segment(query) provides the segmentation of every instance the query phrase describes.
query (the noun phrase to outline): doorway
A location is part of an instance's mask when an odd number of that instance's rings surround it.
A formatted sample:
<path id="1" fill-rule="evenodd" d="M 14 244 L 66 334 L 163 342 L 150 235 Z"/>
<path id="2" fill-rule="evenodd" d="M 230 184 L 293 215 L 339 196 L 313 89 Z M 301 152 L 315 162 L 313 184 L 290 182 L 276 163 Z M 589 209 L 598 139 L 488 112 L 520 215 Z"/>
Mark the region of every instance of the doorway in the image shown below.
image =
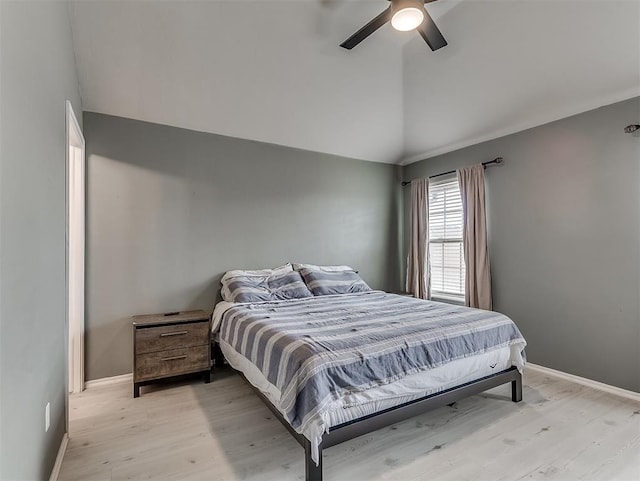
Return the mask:
<path id="1" fill-rule="evenodd" d="M 85 141 L 70 101 L 66 101 L 67 160 L 66 164 L 67 174 L 67 319 L 68 333 L 67 337 L 68 349 L 68 393 L 78 393 L 84 390 L 84 350 L 85 268 Z"/>

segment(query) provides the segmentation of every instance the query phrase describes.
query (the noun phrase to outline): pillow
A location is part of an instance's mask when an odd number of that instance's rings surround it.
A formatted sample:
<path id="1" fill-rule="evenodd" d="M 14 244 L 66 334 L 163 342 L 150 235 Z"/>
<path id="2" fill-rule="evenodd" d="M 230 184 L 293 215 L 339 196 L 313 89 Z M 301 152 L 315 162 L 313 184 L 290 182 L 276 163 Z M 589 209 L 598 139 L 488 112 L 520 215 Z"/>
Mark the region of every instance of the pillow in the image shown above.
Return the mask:
<path id="1" fill-rule="evenodd" d="M 292 270 L 288 271 L 276 270 L 270 274 L 268 273 L 261 275 L 238 275 L 236 272 L 233 276 L 223 277 L 223 281 L 222 296 L 225 301 L 246 303 L 247 302 L 261 302 L 278 300 L 293 299 L 312 297 L 311 293 L 306 286 L 299 273 Z"/>
<path id="2" fill-rule="evenodd" d="M 293 270 L 300 271 L 304 269 L 319 271 L 329 272 L 344 271 L 349 271 L 358 272 L 350 266 L 343 265 L 331 266 L 320 266 L 309 264 L 293 264 Z"/>
<path id="3" fill-rule="evenodd" d="M 228 288 L 228 284 L 233 278 L 242 277 L 258 277 L 263 278 L 273 274 L 279 273 L 292 272 L 294 267 L 288 262 L 287 264 L 272 269 L 250 270 L 235 270 L 227 271 L 223 276 L 221 280 L 222 285 L 221 294 L 223 300 L 233 302 L 233 297 Z"/>
<path id="4" fill-rule="evenodd" d="M 227 279 L 235 277 L 259 277 L 268 276 L 275 273 L 280 273 L 289 272 L 293 271 L 293 266 L 289 263 L 275 268 L 270 269 L 252 270 L 235 270 L 227 271 L 222 278 L 223 283 Z"/>
<path id="5" fill-rule="evenodd" d="M 352 270 L 318 270 L 307 268 L 303 268 L 300 272 L 307 286 L 314 296 L 338 294 L 344 294 L 371 291 L 370 287 L 366 284 L 356 272 Z"/>

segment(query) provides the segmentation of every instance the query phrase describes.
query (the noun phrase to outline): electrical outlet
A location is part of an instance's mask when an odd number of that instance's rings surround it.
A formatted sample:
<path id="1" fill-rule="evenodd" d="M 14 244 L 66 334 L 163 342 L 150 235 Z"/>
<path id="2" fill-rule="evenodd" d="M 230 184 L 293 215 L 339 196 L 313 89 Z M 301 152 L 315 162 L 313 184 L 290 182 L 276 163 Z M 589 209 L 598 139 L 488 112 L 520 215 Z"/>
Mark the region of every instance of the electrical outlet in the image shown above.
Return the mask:
<path id="1" fill-rule="evenodd" d="M 45 432 L 48 432 L 50 425 L 50 402 L 48 402 L 45 407 Z"/>

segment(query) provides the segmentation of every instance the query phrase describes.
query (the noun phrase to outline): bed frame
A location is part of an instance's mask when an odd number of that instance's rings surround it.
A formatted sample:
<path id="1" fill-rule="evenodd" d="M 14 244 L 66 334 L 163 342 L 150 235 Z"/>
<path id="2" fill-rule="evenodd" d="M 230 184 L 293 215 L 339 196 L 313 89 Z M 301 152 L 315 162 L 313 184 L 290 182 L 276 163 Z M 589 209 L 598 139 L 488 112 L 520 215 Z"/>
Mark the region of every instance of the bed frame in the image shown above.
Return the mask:
<path id="1" fill-rule="evenodd" d="M 511 382 L 511 394 L 513 402 L 520 402 L 522 398 L 522 376 L 515 366 L 511 368 L 446 390 L 393 407 L 331 428 L 329 432 L 324 434 L 319 449 L 319 462 L 317 466 L 311 456 L 311 443 L 301 434 L 296 432 L 278 410 L 259 389 L 253 386 L 246 378 L 242 372 L 237 371 L 258 396 L 302 447 L 305 451 L 305 481 L 322 481 L 323 476 L 322 467 L 322 450 L 416 416 L 433 409 L 452 404 L 460 400 L 506 383 Z M 216 345 L 216 354 L 222 357 L 219 347 Z"/>

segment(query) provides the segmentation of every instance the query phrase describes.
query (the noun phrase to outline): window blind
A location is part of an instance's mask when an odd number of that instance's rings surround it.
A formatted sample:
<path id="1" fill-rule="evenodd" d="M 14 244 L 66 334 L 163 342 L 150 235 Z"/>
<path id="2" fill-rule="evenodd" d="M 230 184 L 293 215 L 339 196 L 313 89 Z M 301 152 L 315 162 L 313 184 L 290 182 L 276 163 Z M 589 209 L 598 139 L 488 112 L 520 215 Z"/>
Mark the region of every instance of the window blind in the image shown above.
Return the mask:
<path id="1" fill-rule="evenodd" d="M 429 234 L 431 281 L 431 297 L 449 299 L 459 301 L 464 301 L 465 275 L 463 240 L 463 213 L 461 197 L 456 174 L 439 177 L 429 182 Z"/>

